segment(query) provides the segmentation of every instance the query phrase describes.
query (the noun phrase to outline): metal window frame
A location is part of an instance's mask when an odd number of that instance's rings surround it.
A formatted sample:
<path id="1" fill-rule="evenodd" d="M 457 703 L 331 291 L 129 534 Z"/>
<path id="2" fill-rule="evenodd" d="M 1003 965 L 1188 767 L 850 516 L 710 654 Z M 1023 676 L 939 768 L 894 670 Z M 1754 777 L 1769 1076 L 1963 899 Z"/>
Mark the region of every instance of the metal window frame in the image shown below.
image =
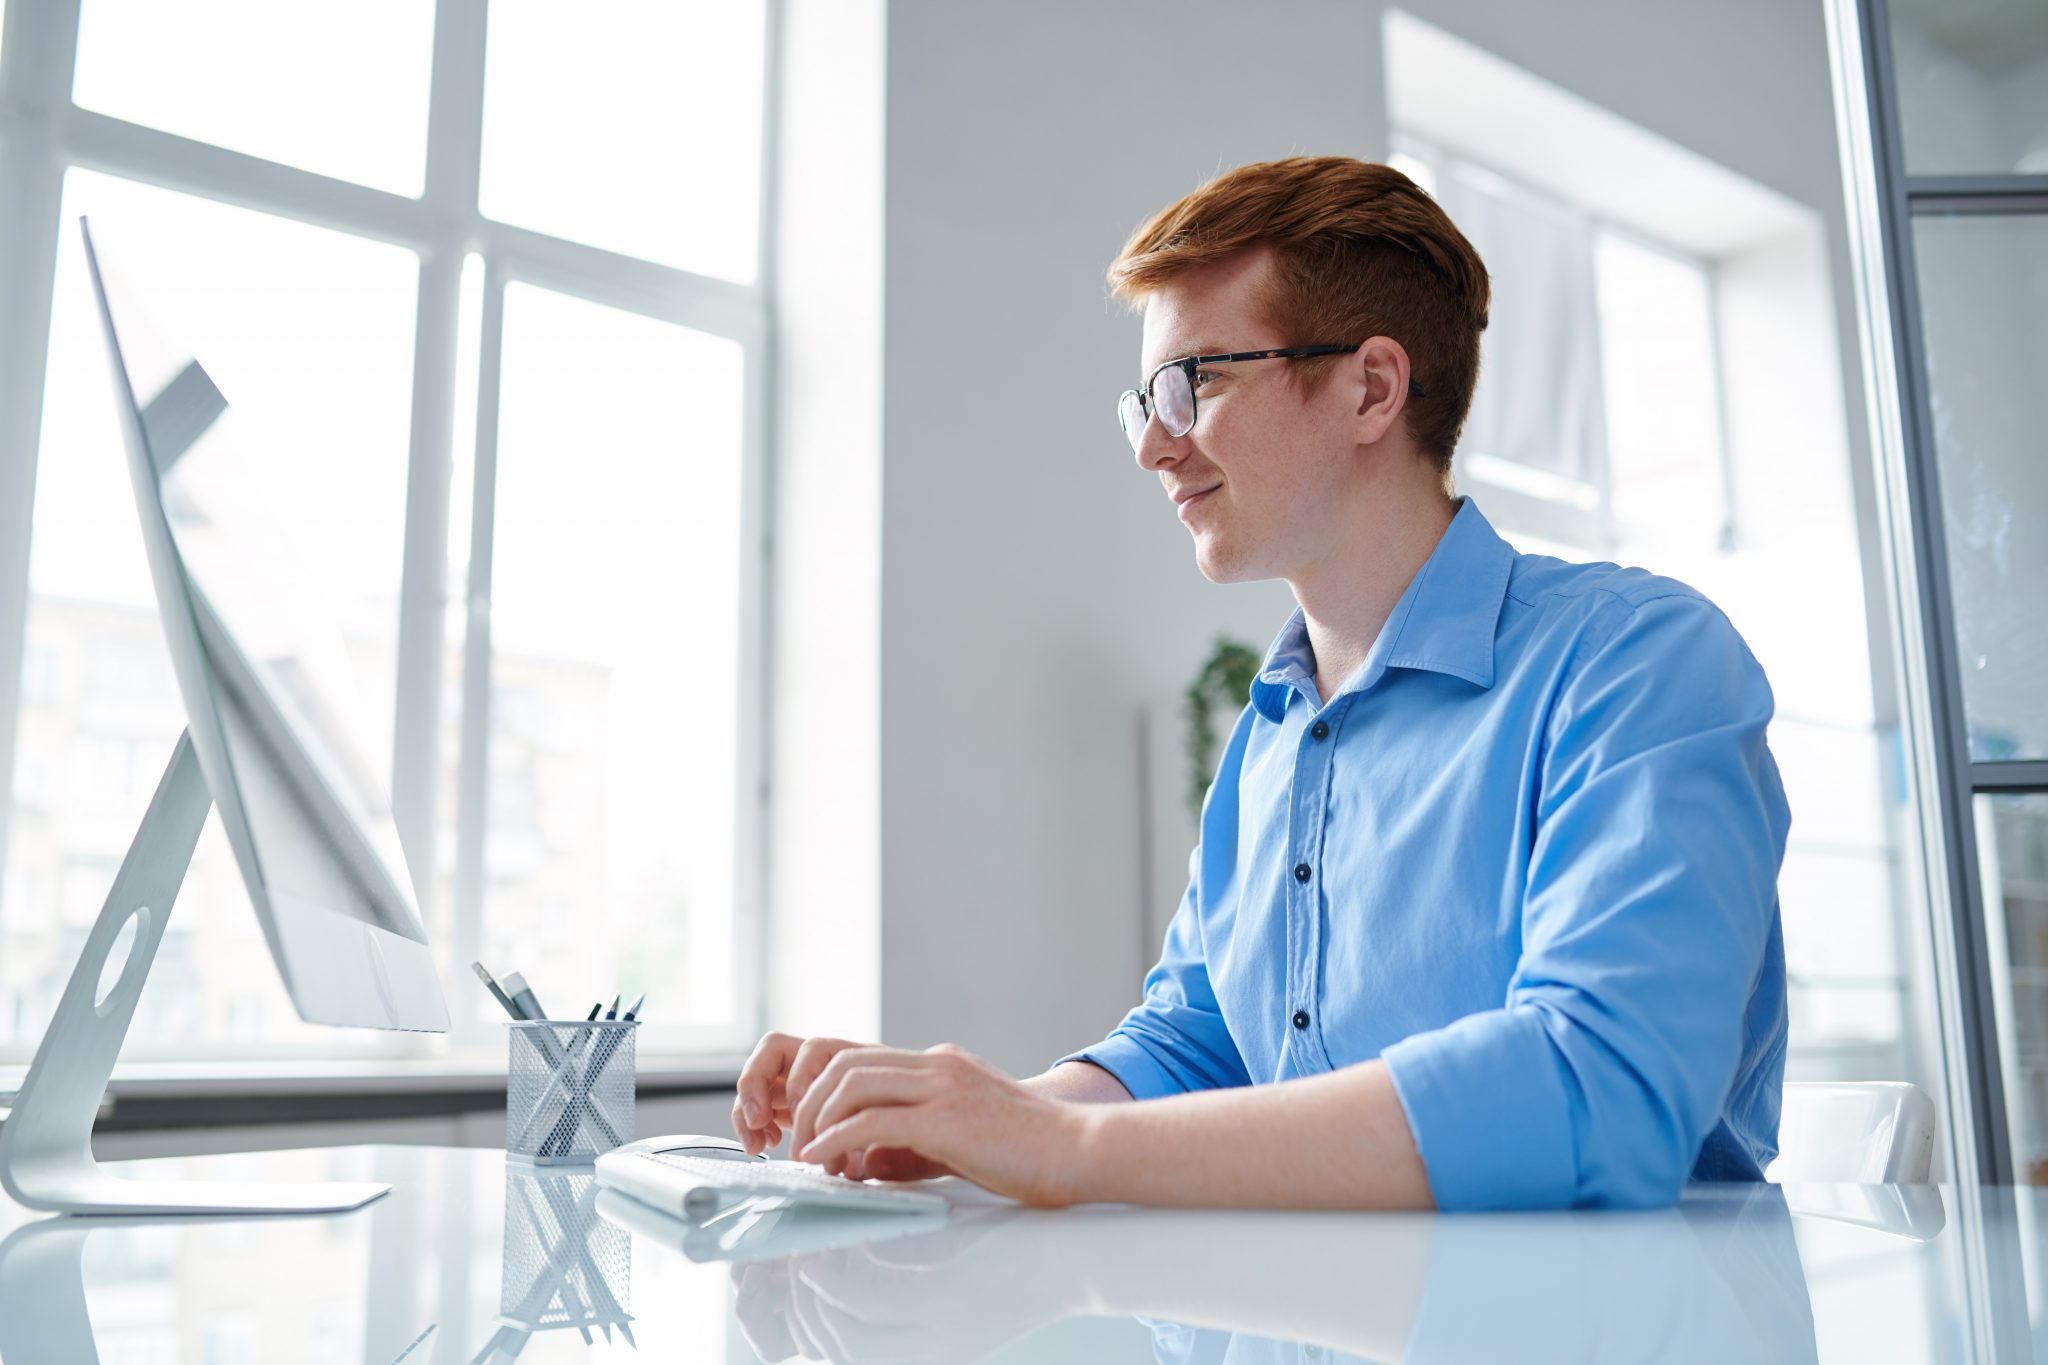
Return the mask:
<path id="1" fill-rule="evenodd" d="M 760 1022 L 767 786 L 771 471 L 774 128 L 780 36 L 780 0 L 765 0 L 756 282 L 741 285 L 484 218 L 478 207 L 488 0 L 439 0 L 434 18 L 425 176 L 418 198 L 378 190 L 100 114 L 72 103 L 82 0 L 16 0 L 6 6 L 0 58 L 0 775 L 13 773 L 28 599 L 29 550 L 64 172 L 75 166 L 412 250 L 420 259 L 397 647 L 392 771 L 394 815 L 424 902 L 434 896 L 446 617 L 452 446 L 463 261 L 473 252 L 486 263 L 471 541 L 472 582 L 459 587 L 467 604 L 453 937 L 457 960 L 467 961 L 480 935 L 488 728 L 490 563 L 495 475 L 497 379 L 504 285 L 516 281 L 735 341 L 743 351 L 739 693 L 736 766 L 733 932 L 736 1009 L 732 1028 L 696 1030 L 688 1055 L 728 1052 L 750 1041 Z M 4 861 L 12 802 L 0 798 L 0 861 Z M 389 1040 L 348 1052 L 394 1053 Z M 457 1030 L 452 1044 L 480 1041 Z"/>
<path id="2" fill-rule="evenodd" d="M 1983 904 L 1974 798 L 1978 791 L 2037 790 L 2048 764 L 1974 764 L 1969 756 L 1929 393 L 1918 275 L 1911 229 L 1916 212 L 2012 212 L 2042 188 L 2039 177 L 1908 177 L 1887 0 L 1823 0 L 1833 72 L 1846 215 L 1881 521 L 1880 540 L 1897 631 L 1904 778 L 1919 837 L 1907 847 L 1918 856 L 1933 965 L 1962 1266 L 1957 1311 L 1967 1359 L 1994 1359 L 2025 1352 L 2030 1336 L 2028 1298 L 2010 1192 L 2014 1171 L 1991 972 L 1992 925 Z"/>
<path id="3" fill-rule="evenodd" d="M 1931 397 L 1913 222 L 1920 217 L 2048 212 L 2048 176 L 1991 174 L 1916 176 L 1908 174 L 1887 0 L 1859 0 L 1854 17 L 1863 66 L 1869 158 L 1869 174 L 1867 217 L 1876 230 L 1882 285 L 1889 314 L 1888 375 L 1900 420 L 1894 449 L 1884 451 L 1898 498 L 1891 533 L 1908 557 L 1918 638 L 1907 640 L 1905 654 L 1916 659 L 1923 726 L 1922 771 L 1932 776 L 1922 814 L 1933 888 L 1940 888 L 1955 963 L 1956 1054 L 1967 1083 L 1966 1104 L 1956 1118 L 1965 1124 L 1975 1179 L 2009 1185 L 2017 1178 L 2000 1060 L 1990 952 L 1992 908 L 1984 905 L 1974 802 L 1976 795 L 2048 791 L 2048 761 L 1976 762 L 1971 757 Z"/>

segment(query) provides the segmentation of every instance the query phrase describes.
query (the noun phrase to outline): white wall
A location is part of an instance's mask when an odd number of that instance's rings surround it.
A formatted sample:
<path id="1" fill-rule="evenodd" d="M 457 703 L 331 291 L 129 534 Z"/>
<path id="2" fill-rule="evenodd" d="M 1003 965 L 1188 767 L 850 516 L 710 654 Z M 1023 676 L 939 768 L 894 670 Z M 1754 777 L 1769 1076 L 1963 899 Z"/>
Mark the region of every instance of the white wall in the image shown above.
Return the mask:
<path id="1" fill-rule="evenodd" d="M 1143 703 L 1184 687 L 1218 630 L 1265 643 L 1292 605 L 1282 584 L 1216 589 L 1204 581 L 1153 477 L 1138 471 L 1114 419 L 1114 395 L 1137 377 L 1138 324 L 1108 302 L 1103 270 L 1137 222 L 1226 166 L 1297 152 L 1377 155 L 1385 142 L 1377 85 L 1380 27 L 1372 6 L 1319 0 L 1287 6 L 1285 25 L 1235 3 L 1129 7 L 1065 0 L 1022 6 L 902 0 L 890 7 L 888 140 L 882 750 L 883 1024 L 889 1042 L 919 1046 L 950 1039 L 1012 1068 L 1035 1068 L 1105 1032 L 1135 998 L 1152 947 L 1141 948 L 1136 714 Z"/>
<path id="2" fill-rule="evenodd" d="M 1385 154 L 1380 4 L 1310 0 L 1267 9 L 1204 0 L 1168 7 L 1055 1 L 1027 6 L 899 0 L 887 12 L 879 719 L 881 1036 L 903 1046 L 954 1040 L 1014 1070 L 1032 1069 L 1104 1032 L 1135 997 L 1152 949 L 1142 936 L 1137 715 L 1177 697 L 1219 631 L 1264 645 L 1292 605 L 1279 583 L 1218 589 L 1203 581 L 1153 479 L 1136 470 L 1113 420 L 1113 395 L 1135 377 L 1139 327 L 1107 300 L 1102 270 L 1140 219 L 1225 167 L 1295 153 Z M 1576 0 L 1569 12 L 1507 0 L 1417 0 L 1408 10 L 1816 209 L 1826 222 L 1841 338 L 1854 336 L 1824 35 L 1819 5 L 1750 0 L 1714 7 Z M 781 974 L 770 1023 L 801 1009 L 802 974 Z M 1850 412 L 1862 411 L 1853 347 L 1843 346 Z M 782 844 L 778 871 L 809 858 L 809 846 Z M 1861 421 L 1852 422 L 1853 466 L 1864 485 Z M 867 725 L 858 686 L 846 723 Z"/>

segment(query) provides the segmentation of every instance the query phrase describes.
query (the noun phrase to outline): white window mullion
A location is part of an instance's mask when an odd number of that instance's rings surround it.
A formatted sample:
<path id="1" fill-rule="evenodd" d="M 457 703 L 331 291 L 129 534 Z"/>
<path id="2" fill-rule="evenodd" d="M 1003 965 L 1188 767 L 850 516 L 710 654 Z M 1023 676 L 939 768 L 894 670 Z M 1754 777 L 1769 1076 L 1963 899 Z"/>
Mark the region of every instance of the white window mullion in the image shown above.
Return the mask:
<path id="1" fill-rule="evenodd" d="M 733 896 L 729 961 L 732 978 L 738 984 L 733 1015 L 737 1030 L 733 1046 L 748 1047 L 764 1022 L 765 900 L 770 872 L 767 850 L 769 747 L 770 592 L 772 548 L 769 543 L 773 483 L 768 457 L 769 414 L 772 409 L 770 343 L 745 346 L 742 450 L 741 545 L 752 549 L 743 558 L 739 582 L 741 683 L 735 720 L 742 742 L 736 757 L 734 789 Z"/>
<path id="2" fill-rule="evenodd" d="M 120 177 L 417 250 L 434 240 L 429 202 L 311 172 L 73 106 L 61 118 L 60 148 L 66 162 Z"/>
<path id="3" fill-rule="evenodd" d="M 1741 539 L 1741 513 L 1731 433 L 1732 420 L 1723 351 L 1721 273 L 1718 263 L 1703 260 L 1696 262 L 1706 281 L 1708 296 L 1707 318 L 1709 331 L 1707 347 L 1712 367 L 1711 384 L 1717 431 L 1716 452 L 1718 458 L 1724 516 L 1718 539 L 1722 553 L 1734 553 Z"/>
<path id="4" fill-rule="evenodd" d="M 1585 429 L 1588 463 L 1598 495 L 1598 516 L 1602 538 L 1599 547 L 1604 554 L 1615 554 L 1621 537 L 1614 504 L 1614 466 L 1608 419 L 1608 400 L 1605 349 L 1597 290 L 1595 258 L 1597 225 L 1582 213 L 1575 213 L 1576 237 L 1573 265 L 1580 276 L 1575 293 L 1585 313 L 1591 355 L 1587 373 L 1589 404 Z"/>
<path id="5" fill-rule="evenodd" d="M 463 258 L 476 216 L 477 170 L 481 141 L 485 23 L 481 7 L 449 4 L 437 9 L 429 119 L 425 200 L 436 236 L 421 252 L 406 517 L 397 642 L 392 775 L 393 811 L 422 905 L 431 920 L 439 883 L 436 875 L 442 680 L 444 666 L 454 394 Z"/>
<path id="6" fill-rule="evenodd" d="M 489 771 L 491 672 L 491 593 L 503 337 L 505 279 L 493 266 L 486 265 L 477 372 L 474 467 L 468 581 L 466 586 L 461 725 L 456 805 L 456 848 L 454 886 L 455 960 L 458 965 L 477 960 L 481 952 Z M 453 1013 L 457 1044 L 481 1039 L 463 1037 L 468 1012 L 458 1009 Z"/>
<path id="7" fill-rule="evenodd" d="M 766 322 L 760 287 L 742 285 L 486 219 L 479 226 L 482 254 L 512 282 L 528 284 L 613 308 L 752 344 Z"/>
<path id="8" fill-rule="evenodd" d="M 36 474 L 64 169 L 52 128 L 68 102 L 75 67 L 79 0 L 19 0 L 7 7 L 4 55 L 0 55 L 0 224 L 0 785 L 0 867 L 4 867 L 12 808 L 12 784 L 18 720 Z"/>
<path id="9" fill-rule="evenodd" d="M 763 323 L 759 337 L 746 344 L 746 428 L 744 438 L 743 544 L 753 551 L 741 574 L 742 669 L 751 682 L 740 687 L 740 734 L 749 741 L 740 751 L 736 784 L 733 973 L 742 991 L 734 1014 L 745 1044 L 766 1028 L 768 919 L 774 872 L 769 836 L 774 796 L 770 784 L 776 741 L 771 691 L 776 663 L 774 645 L 778 595 L 773 527 L 777 485 L 776 388 L 776 336 L 768 321 L 775 316 L 779 211 L 777 166 L 786 11 L 783 0 L 766 0 L 762 75 L 761 206 L 758 224 L 756 301 Z"/>

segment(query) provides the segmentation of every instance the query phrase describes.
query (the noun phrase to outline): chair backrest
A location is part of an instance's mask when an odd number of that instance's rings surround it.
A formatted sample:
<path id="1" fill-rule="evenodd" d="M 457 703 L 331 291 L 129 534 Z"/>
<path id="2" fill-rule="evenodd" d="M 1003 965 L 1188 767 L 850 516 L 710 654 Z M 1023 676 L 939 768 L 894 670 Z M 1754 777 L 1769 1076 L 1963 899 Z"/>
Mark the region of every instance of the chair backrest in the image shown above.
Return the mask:
<path id="1" fill-rule="evenodd" d="M 1776 1183 L 1829 1182 L 1927 1184 L 1931 1166 L 1936 1120 L 1935 1107 L 1922 1089 L 1905 1082 L 1808 1082 L 1785 1084 L 1779 1130 L 1780 1155 L 1765 1170 L 1766 1179 Z"/>

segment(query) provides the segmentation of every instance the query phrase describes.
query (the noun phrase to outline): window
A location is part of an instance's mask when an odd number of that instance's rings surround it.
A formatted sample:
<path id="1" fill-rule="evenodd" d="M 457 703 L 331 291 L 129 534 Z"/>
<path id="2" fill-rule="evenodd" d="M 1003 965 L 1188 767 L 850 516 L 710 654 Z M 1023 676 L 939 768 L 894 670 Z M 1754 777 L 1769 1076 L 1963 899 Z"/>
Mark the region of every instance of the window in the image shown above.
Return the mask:
<path id="1" fill-rule="evenodd" d="M 501 1022 L 467 964 L 522 970 L 555 1012 L 648 991 L 647 1056 L 731 1048 L 753 1034 L 759 990 L 745 978 L 758 792 L 758 636 L 742 606 L 761 590 L 760 385 L 769 321 L 761 270 L 767 0 L 625 0 L 575 14 L 516 0 L 444 13 L 404 0 L 276 6 L 254 0 L 83 0 L 73 70 L 60 59 L 71 37 L 26 24 L 0 99 L 5 184 L 42 187 L 8 212 L 41 225 L 51 250 L 0 263 L 51 297 L 48 317 L 0 317 L 0 354 L 30 361 L 0 419 L 0 467 L 35 487 L 26 578 L 0 582 L 0 623 L 19 605 L 25 628 L 0 642 L 0 927 L 0 1063 L 27 1061 L 184 722 L 136 528 L 75 219 L 89 214 L 101 251 L 167 342 L 200 359 L 230 402 L 235 442 L 342 630 L 438 957 L 455 1024 L 450 1039 L 304 1026 L 285 996 L 216 821 L 202 835 L 128 1049 L 136 1057 L 423 1056 L 503 1048 Z"/>
<path id="2" fill-rule="evenodd" d="M 738 652 L 743 352 L 734 341 L 516 284 L 506 290 L 491 633 L 490 754 L 492 800 L 485 831 L 485 951 L 492 962 L 574 961 L 591 987 L 559 1008 L 581 1013 L 596 995 L 645 993 L 668 1014 L 713 1024 L 731 1018 L 731 904 L 738 693 L 730 661 Z"/>
<path id="3" fill-rule="evenodd" d="M 255 0 L 83 0 L 72 98 L 79 108 L 331 177 L 411 196 L 421 192 L 426 160 L 434 7 L 411 0 L 303 0 L 286 7 Z"/>

